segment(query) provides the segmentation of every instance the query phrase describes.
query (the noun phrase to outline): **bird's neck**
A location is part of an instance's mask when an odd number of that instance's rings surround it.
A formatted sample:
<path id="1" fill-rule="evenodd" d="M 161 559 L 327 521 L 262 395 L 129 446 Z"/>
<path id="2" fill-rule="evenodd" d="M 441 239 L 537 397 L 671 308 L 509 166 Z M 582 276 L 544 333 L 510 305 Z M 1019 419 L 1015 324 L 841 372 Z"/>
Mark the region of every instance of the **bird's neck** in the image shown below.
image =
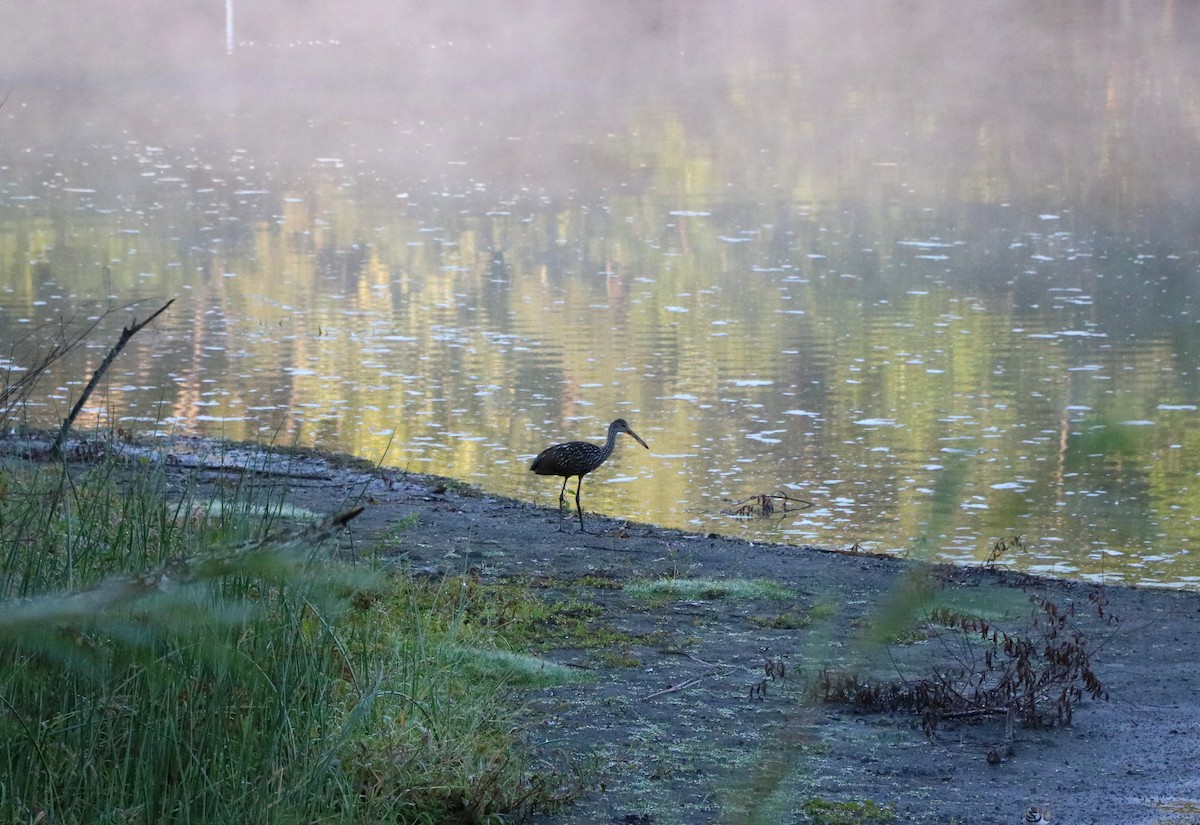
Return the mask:
<path id="1" fill-rule="evenodd" d="M 612 453 L 615 447 L 616 440 L 618 432 L 615 428 L 609 428 L 607 439 L 602 451 L 602 455 L 606 458 Z"/>

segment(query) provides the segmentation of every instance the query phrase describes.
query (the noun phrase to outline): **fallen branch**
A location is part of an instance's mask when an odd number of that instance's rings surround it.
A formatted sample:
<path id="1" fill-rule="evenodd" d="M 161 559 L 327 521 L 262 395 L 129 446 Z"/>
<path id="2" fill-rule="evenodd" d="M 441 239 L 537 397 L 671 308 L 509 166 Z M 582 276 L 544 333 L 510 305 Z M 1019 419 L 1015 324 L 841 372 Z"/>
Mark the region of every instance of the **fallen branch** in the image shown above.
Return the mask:
<path id="1" fill-rule="evenodd" d="M 50 446 L 50 456 L 55 459 L 62 459 L 62 444 L 75 420 L 107 370 L 132 337 L 171 306 L 175 299 L 171 299 L 141 323 L 135 322 L 123 329 L 121 336 L 98 367 L 68 416 L 63 422 L 61 428 Z"/>
<path id="2" fill-rule="evenodd" d="M 718 671 L 714 670 L 701 676 L 690 679 L 684 682 L 668 686 L 668 687 L 650 694 L 644 697 L 642 701 L 648 701 L 658 696 L 674 692 L 682 691 L 694 686 L 699 683 L 714 676 L 719 676 L 724 675 L 725 671 Z"/>

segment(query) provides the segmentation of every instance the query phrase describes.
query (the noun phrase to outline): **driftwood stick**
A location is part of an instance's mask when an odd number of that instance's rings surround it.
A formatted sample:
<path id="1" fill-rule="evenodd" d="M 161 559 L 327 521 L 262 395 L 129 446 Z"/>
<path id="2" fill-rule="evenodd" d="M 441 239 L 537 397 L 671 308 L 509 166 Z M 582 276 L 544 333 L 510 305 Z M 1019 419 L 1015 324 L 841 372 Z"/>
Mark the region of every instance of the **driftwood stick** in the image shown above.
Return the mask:
<path id="1" fill-rule="evenodd" d="M 714 670 L 700 676 L 692 678 L 681 683 L 674 684 L 643 697 L 642 701 L 647 701 L 659 696 L 688 689 L 710 678 L 724 676 L 726 671 Z"/>
<path id="2" fill-rule="evenodd" d="M 643 701 L 647 701 L 658 696 L 673 692 L 681 691 L 693 686 L 703 681 L 705 676 L 694 678 L 682 683 L 669 685 L 668 687 L 652 693 L 644 697 Z"/>
<path id="3" fill-rule="evenodd" d="M 171 299 L 145 320 L 139 323 L 135 319 L 131 325 L 124 328 L 118 340 L 98 367 L 68 416 L 63 422 L 61 428 L 50 446 L 50 457 L 58 459 L 62 459 L 62 444 L 78 415 L 107 370 L 132 337 L 171 306 L 175 299 Z"/>

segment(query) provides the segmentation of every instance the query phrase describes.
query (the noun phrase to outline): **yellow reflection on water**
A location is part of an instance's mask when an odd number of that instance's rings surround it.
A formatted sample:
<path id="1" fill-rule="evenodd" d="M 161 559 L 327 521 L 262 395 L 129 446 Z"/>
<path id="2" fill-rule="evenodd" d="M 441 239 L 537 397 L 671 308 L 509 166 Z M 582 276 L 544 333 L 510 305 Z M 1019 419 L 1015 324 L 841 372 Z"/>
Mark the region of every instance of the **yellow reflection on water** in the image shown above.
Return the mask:
<path id="1" fill-rule="evenodd" d="M 359 32 L 356 49 L 281 59 L 248 49 L 206 70 L 205 93 L 164 99 L 123 121 L 71 98 L 80 133 L 65 136 L 38 99 L 4 111 L 3 128 L 39 151 L 3 149 L 0 188 L 3 335 L 77 319 L 132 300 L 179 300 L 122 358 L 89 424 L 318 446 L 474 482 L 493 492 L 554 504 L 557 483 L 528 473 L 528 460 L 547 444 L 576 437 L 601 441 L 608 421 L 625 416 L 653 450 L 620 450 L 585 483 L 588 508 L 654 523 L 778 540 L 984 562 L 998 539 L 1023 537 L 1011 564 L 1067 574 L 1195 584 L 1196 471 L 1195 269 L 1192 162 L 1200 141 L 1196 21 L 1149 2 L 1135 12 L 976 11 L 950 20 L 885 12 L 866 22 L 836 10 L 773 6 L 771 27 L 697 11 L 670 50 L 648 34 L 613 50 L 624 63 L 556 61 L 555 100 L 497 49 L 422 74 Z M 61 417 L 125 317 L 119 314 L 92 347 L 48 377 L 32 413 L 51 423 Z M 814 509 L 773 521 L 733 521 L 720 513 L 732 503 L 779 490 L 816 502 Z M 280 85 L 264 92 L 245 79 L 265 63 Z M 619 33 L 597 24 L 599 55 Z"/>

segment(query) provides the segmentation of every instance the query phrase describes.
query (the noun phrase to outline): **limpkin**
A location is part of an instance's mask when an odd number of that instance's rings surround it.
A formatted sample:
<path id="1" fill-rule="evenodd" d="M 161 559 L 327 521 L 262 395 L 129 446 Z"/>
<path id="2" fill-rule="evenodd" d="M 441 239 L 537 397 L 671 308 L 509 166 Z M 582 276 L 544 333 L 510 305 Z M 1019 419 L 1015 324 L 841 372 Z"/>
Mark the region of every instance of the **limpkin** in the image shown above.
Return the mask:
<path id="1" fill-rule="evenodd" d="M 603 447 L 584 441 L 573 441 L 554 445 L 547 448 L 537 455 L 530 467 L 533 472 L 543 475 L 558 475 L 564 478 L 559 501 L 560 509 L 566 507 L 565 488 L 571 476 L 579 476 L 575 498 L 581 532 L 585 532 L 582 509 L 580 502 L 580 493 L 583 477 L 603 464 L 613 452 L 617 435 L 622 432 L 630 435 L 645 448 L 649 449 L 645 441 L 632 430 L 624 419 L 616 419 L 609 425 L 607 439 Z"/>

